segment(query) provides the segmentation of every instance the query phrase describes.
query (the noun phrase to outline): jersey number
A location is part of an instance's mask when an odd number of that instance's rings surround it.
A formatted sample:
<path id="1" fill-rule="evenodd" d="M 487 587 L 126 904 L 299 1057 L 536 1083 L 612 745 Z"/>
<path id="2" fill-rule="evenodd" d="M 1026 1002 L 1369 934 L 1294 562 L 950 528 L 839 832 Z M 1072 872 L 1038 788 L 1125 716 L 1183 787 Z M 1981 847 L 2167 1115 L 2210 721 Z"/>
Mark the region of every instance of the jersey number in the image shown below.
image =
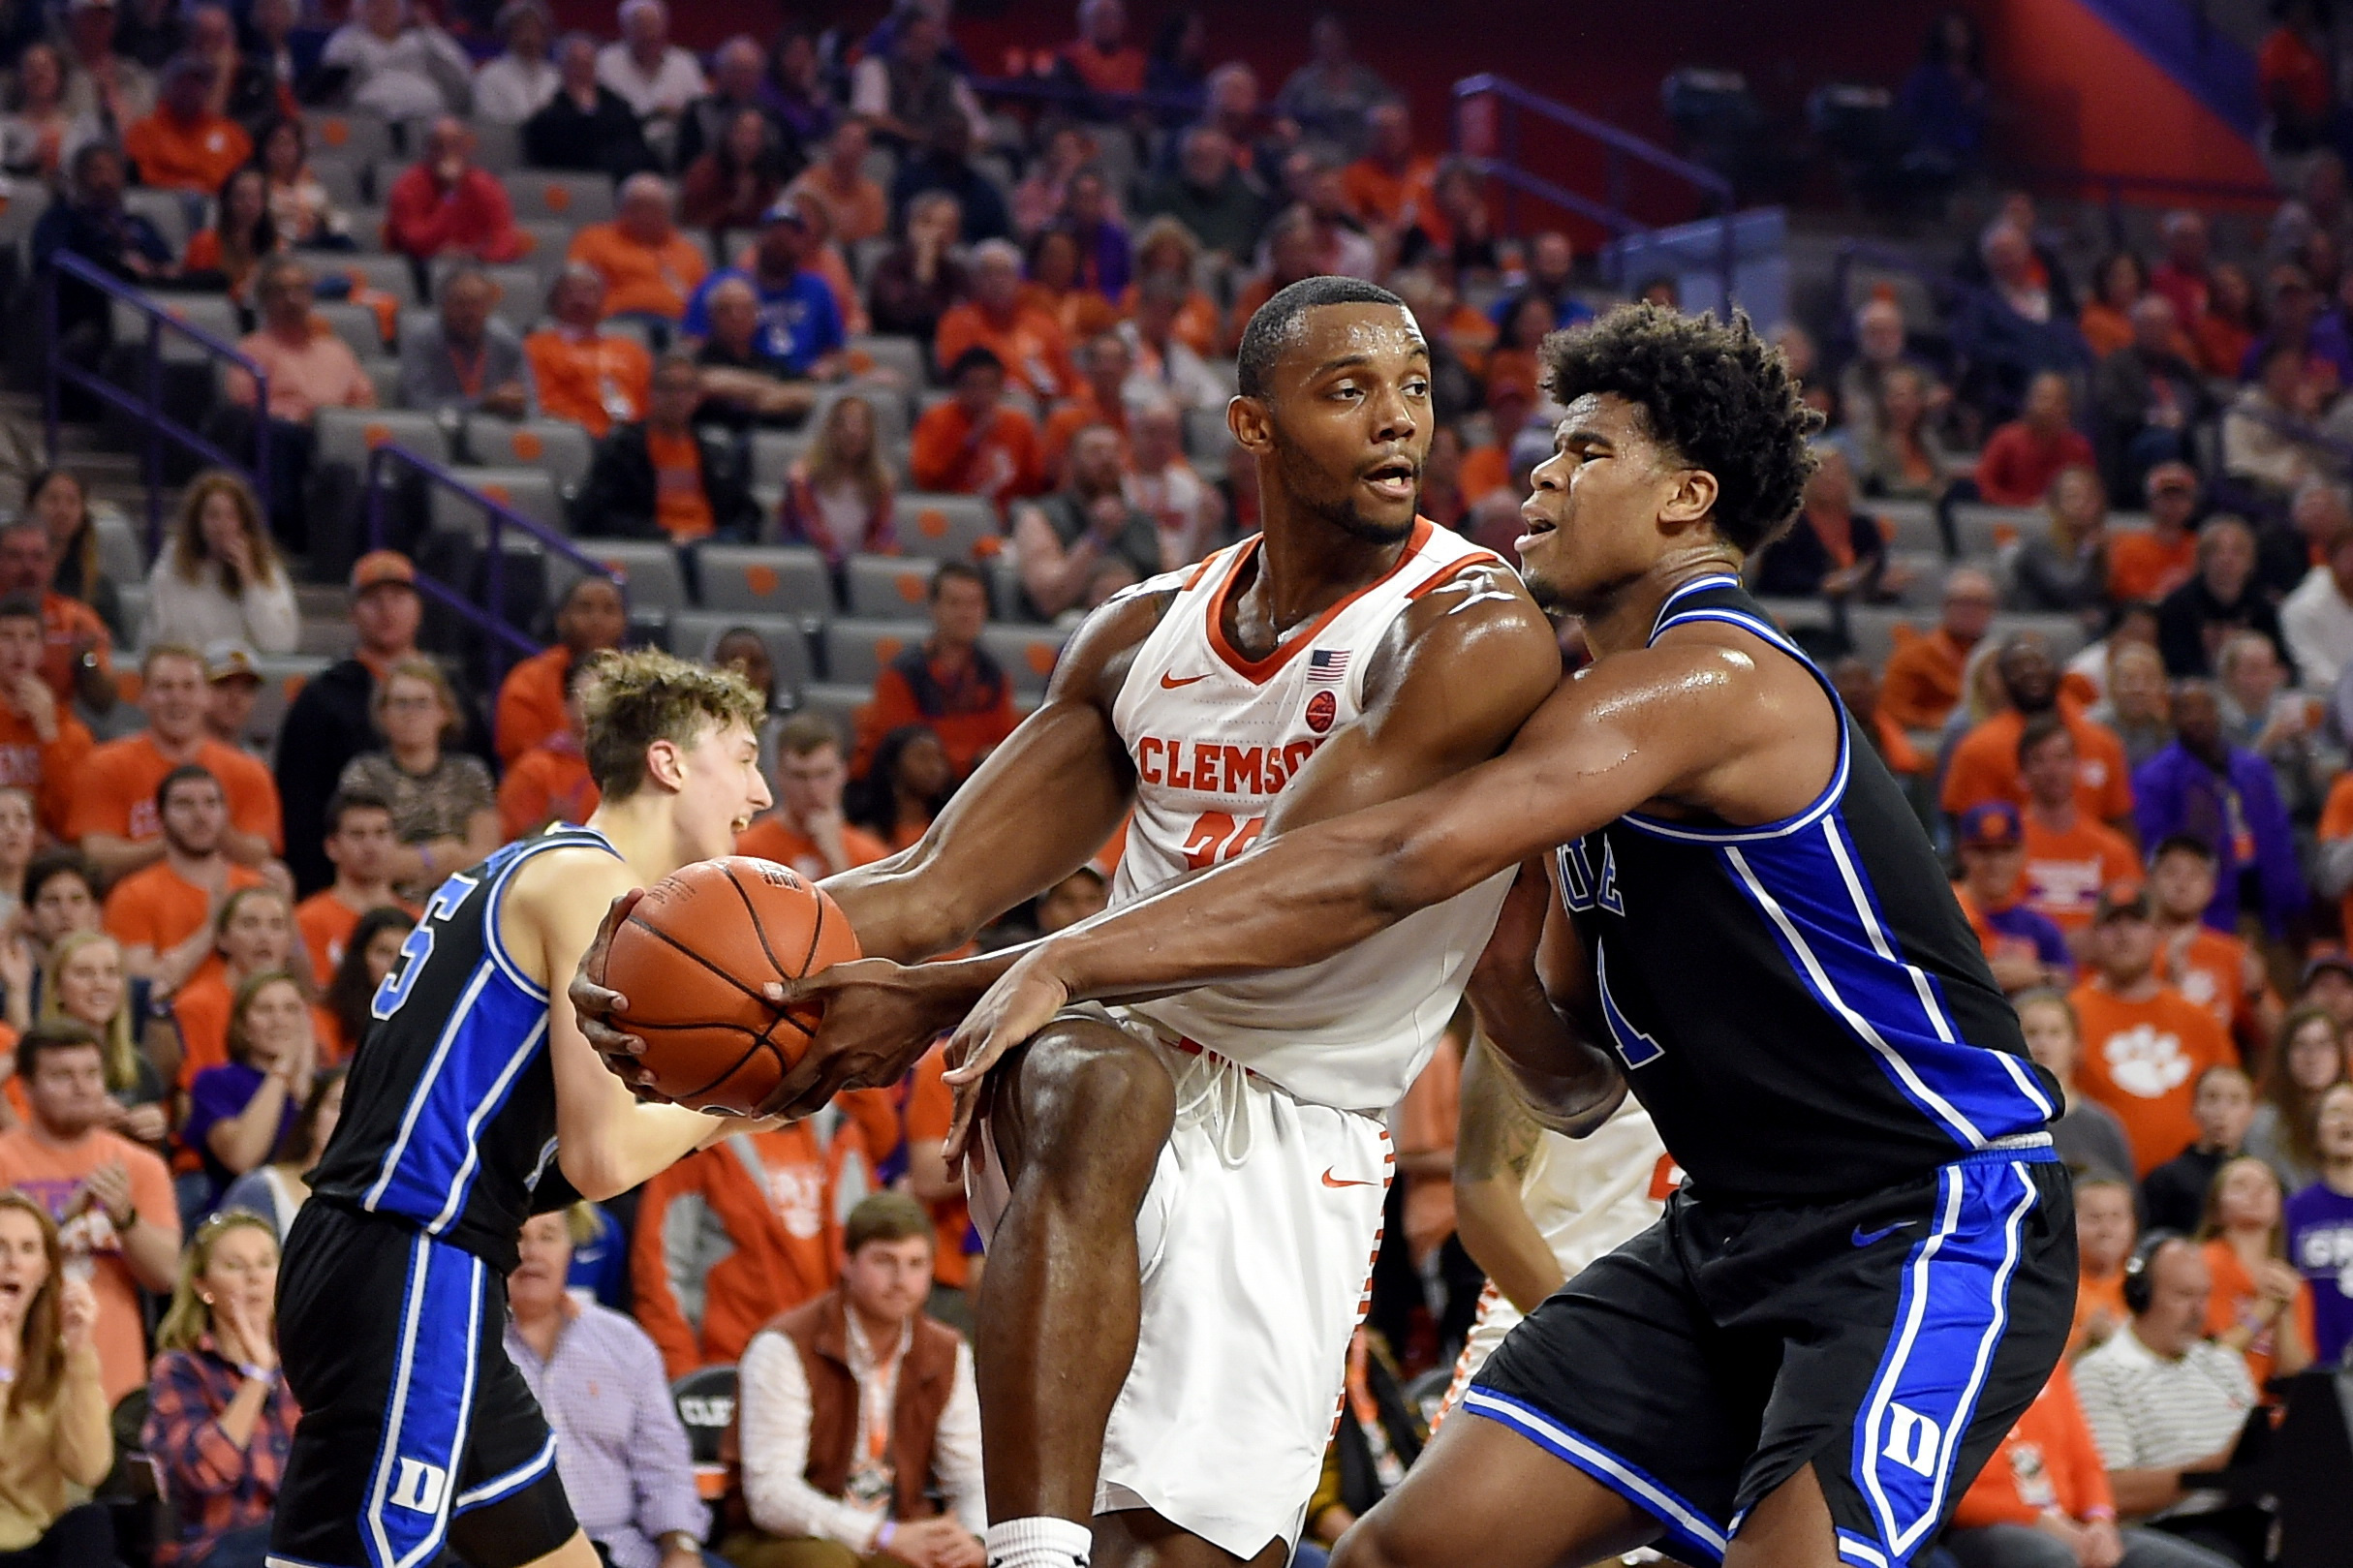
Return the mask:
<path id="1" fill-rule="evenodd" d="M 1238 820 L 1228 813 L 1211 812 L 1197 817 L 1189 832 L 1182 850 L 1189 870 L 1199 870 L 1235 857 L 1249 847 L 1262 832 L 1264 817 L 1254 817 Z"/>
<path id="2" fill-rule="evenodd" d="M 412 930 L 400 948 L 394 965 L 380 985 L 371 1003 L 371 1015 L 378 1021 L 388 1019 L 405 1002 L 434 945 L 436 925 L 448 919 L 479 885 L 479 879 L 457 873 L 447 879 L 431 899 L 422 920 Z"/>

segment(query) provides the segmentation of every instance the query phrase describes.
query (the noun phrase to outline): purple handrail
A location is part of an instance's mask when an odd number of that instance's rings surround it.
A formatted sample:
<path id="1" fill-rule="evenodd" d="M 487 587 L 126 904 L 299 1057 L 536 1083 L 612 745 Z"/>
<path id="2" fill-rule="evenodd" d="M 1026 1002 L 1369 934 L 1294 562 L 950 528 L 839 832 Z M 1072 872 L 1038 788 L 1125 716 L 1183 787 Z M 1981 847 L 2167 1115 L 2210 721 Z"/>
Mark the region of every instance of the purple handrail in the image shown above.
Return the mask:
<path id="1" fill-rule="evenodd" d="M 168 436 L 217 466 L 243 471 L 246 466 L 216 444 L 174 418 L 162 407 L 161 332 L 167 325 L 192 340 L 214 360 L 225 360 L 244 370 L 255 382 L 254 455 L 248 476 L 264 517 L 269 515 L 270 484 L 267 372 L 234 345 L 172 314 L 170 308 L 72 252 L 59 251 L 50 256 L 44 296 L 46 351 L 45 410 L 46 461 L 53 467 L 58 461 L 61 379 L 141 420 L 145 433 L 143 468 L 148 495 L 148 551 L 151 557 L 160 549 L 162 531 L 162 437 Z M 58 330 L 58 279 L 68 275 L 135 309 L 147 320 L 140 381 L 145 396 L 138 399 L 101 375 L 70 361 L 61 352 Z"/>
<path id="2" fill-rule="evenodd" d="M 485 653 L 492 685 L 502 680 L 508 666 L 506 651 L 513 648 L 527 657 L 542 652 L 542 645 L 505 621 L 503 529 L 514 527 L 588 573 L 602 576 L 626 590 L 627 573 L 586 555 L 570 539 L 464 480 L 454 471 L 393 442 L 371 448 L 364 477 L 370 549 L 385 548 L 383 467 L 395 461 L 419 474 L 430 484 L 447 488 L 483 511 L 487 519 L 486 606 L 477 604 L 449 586 L 420 573 L 416 585 L 428 598 L 460 617 L 491 639 Z"/>

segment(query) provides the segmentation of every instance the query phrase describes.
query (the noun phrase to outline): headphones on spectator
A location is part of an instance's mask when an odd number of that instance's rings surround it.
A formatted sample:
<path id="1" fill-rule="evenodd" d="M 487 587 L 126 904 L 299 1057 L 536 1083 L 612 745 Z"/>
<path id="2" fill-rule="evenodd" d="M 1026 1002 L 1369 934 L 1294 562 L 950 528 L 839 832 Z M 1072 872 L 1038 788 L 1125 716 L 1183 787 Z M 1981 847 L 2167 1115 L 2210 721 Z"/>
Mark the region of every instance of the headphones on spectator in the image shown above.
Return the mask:
<path id="1" fill-rule="evenodd" d="M 2157 1252 L 2168 1243 L 2187 1240 L 2181 1231 L 2157 1227 L 2144 1236 L 2123 1267 L 2121 1280 L 2121 1295 L 2128 1311 L 2136 1316 L 2148 1312 L 2153 1297 L 2152 1264 Z"/>

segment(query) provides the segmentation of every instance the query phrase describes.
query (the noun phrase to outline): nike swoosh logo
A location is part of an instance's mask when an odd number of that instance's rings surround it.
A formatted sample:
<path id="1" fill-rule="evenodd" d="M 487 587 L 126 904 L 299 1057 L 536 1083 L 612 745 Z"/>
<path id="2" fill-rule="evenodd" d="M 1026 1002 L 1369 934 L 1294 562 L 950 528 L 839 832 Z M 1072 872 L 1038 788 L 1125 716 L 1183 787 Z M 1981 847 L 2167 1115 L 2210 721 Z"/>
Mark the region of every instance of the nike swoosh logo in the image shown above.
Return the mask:
<path id="1" fill-rule="evenodd" d="M 1903 1221 L 1867 1233 L 1858 1224 L 1851 1233 L 1850 1239 L 1855 1247 L 1867 1247 L 1906 1227 L 1910 1222 Z"/>
<path id="2" fill-rule="evenodd" d="M 1327 1167 L 1321 1178 L 1323 1185 L 1332 1188 L 1367 1187 L 1379 1184 L 1376 1182 L 1361 1180 L 1344 1180 L 1336 1178 L 1331 1167 Z"/>
<path id="3" fill-rule="evenodd" d="M 1174 678 L 1164 672 L 1160 679 L 1160 686 L 1165 690 L 1178 690 L 1207 679 L 1213 671 L 1180 679 Z"/>

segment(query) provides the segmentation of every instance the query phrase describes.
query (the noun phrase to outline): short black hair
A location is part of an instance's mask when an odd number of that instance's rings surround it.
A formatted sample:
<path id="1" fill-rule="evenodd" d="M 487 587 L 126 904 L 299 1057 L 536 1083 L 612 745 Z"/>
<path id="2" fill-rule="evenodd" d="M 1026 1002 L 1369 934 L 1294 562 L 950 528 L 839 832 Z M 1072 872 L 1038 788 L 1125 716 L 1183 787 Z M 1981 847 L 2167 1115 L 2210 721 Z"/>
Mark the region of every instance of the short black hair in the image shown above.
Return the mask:
<path id="1" fill-rule="evenodd" d="M 332 837 L 343 830 L 343 819 L 349 813 L 356 811 L 377 811 L 391 815 L 393 809 L 390 801 L 376 791 L 361 787 L 357 788 L 338 788 L 329 796 L 324 815 L 326 835 Z"/>
<path id="2" fill-rule="evenodd" d="M 43 1052 L 83 1049 L 104 1052 L 104 1045 L 98 1033 L 91 1026 L 78 1020 L 61 1016 L 34 1024 L 17 1041 L 15 1051 L 15 1072 L 19 1081 L 29 1081 L 37 1069 Z"/>
<path id="3" fill-rule="evenodd" d="M 11 594 L 0 598 L 0 620 L 24 619 L 40 623 L 46 621 L 40 599 L 30 594 Z"/>
<path id="4" fill-rule="evenodd" d="M 1301 318 L 1311 309 L 1347 304 L 1376 304 L 1407 309 L 1405 301 L 1387 289 L 1350 277 L 1320 275 L 1302 279 L 1277 292 L 1253 314 L 1242 335 L 1237 352 L 1238 391 L 1244 396 L 1262 399 L 1269 393 L 1269 379 L 1282 352 Z"/>
<path id="5" fill-rule="evenodd" d="M 2056 712 L 2045 712 L 2028 719 L 2023 727 L 2016 748 L 2016 757 L 2022 766 L 2030 754 L 2054 736 L 2065 734 L 2073 745 L 2073 735 L 2062 716 Z"/>
<path id="6" fill-rule="evenodd" d="M 82 881 L 87 891 L 95 898 L 100 883 L 94 866 L 78 849 L 69 846 L 58 846 L 37 852 L 28 863 L 23 876 L 20 897 L 21 904 L 29 906 L 36 902 L 47 883 L 60 876 L 71 876 Z"/>
<path id="7" fill-rule="evenodd" d="M 927 588 L 927 601 L 937 603 L 945 584 L 954 580 L 967 580 L 981 588 L 985 596 L 987 589 L 987 579 L 977 569 L 964 562 L 950 561 L 941 564 L 934 571 Z"/>
<path id="8" fill-rule="evenodd" d="M 1001 377 L 1006 373 L 1002 356 L 984 346 L 975 345 L 961 353 L 947 367 L 946 382 L 951 386 L 960 383 L 964 376 L 974 368 L 984 367 L 994 371 Z"/>
<path id="9" fill-rule="evenodd" d="M 2187 832 L 2175 832 L 2159 840 L 2149 853 L 2149 864 L 2152 868 L 2171 853 L 2189 853 L 2210 866 L 2218 864 L 2218 853 L 2214 845 L 2202 836 Z"/>
<path id="10" fill-rule="evenodd" d="M 1730 324 L 1645 303 L 1620 307 L 1591 325 L 1554 333 L 1540 347 L 1545 392 L 1563 406 L 1585 394 L 1614 394 L 1642 409 L 1650 436 L 1718 480 L 1718 497 L 1711 516 L 1715 532 L 1745 554 L 1753 553 L 1793 518 L 1814 461 L 1807 443 L 1824 421 L 1803 402 L 1781 351 L 1755 333 L 1745 312 L 1735 312 Z"/>
<path id="11" fill-rule="evenodd" d="M 200 779 L 219 788 L 226 803 L 226 792 L 215 774 L 200 764 L 190 763 L 174 767 L 158 783 L 153 801 L 160 816 L 171 793 L 181 784 Z"/>

